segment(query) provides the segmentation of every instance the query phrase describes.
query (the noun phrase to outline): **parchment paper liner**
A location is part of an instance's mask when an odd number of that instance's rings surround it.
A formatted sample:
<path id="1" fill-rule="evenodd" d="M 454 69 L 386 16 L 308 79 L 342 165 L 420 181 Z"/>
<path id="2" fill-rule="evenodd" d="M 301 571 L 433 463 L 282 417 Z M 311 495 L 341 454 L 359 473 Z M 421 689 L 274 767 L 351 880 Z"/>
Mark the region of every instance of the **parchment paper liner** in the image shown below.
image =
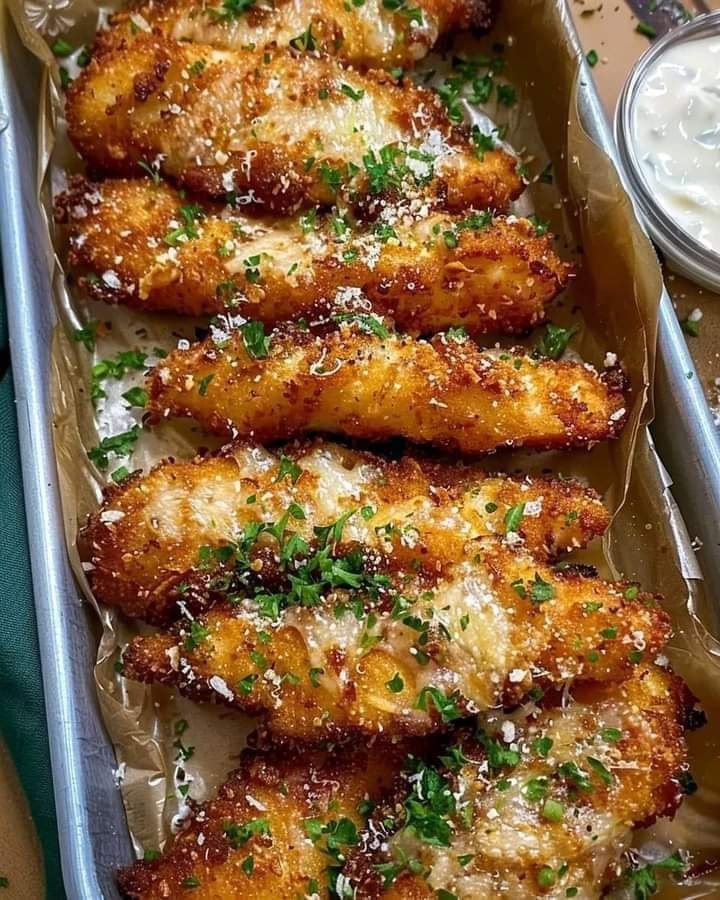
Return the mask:
<path id="1" fill-rule="evenodd" d="M 636 837 L 639 847 L 654 841 L 691 850 L 695 864 L 720 858 L 720 734 L 720 648 L 708 629 L 716 612 L 701 580 L 688 536 L 669 491 L 669 481 L 654 451 L 647 428 L 661 276 L 653 250 L 640 229 L 609 160 L 584 132 L 577 112 L 579 50 L 570 38 L 569 13 L 562 0 L 504 0 L 502 16 L 491 36 L 480 43 L 466 35 L 456 41 L 455 51 L 488 52 L 495 41 L 504 43 L 508 78 L 517 88 L 521 103 L 509 110 L 490 106 L 486 111 L 496 122 L 509 124 L 508 139 L 529 163 L 534 176 L 552 161 L 554 185 L 533 182 L 518 211 L 531 207 L 559 233 L 558 252 L 581 263 L 578 278 L 553 309 L 553 322 L 583 325 L 573 344 L 583 357 L 601 367 L 607 351 L 615 352 L 633 384 L 631 419 L 620 441 L 585 454 L 499 455 L 486 461 L 489 469 L 547 469 L 582 478 L 601 491 L 616 515 L 609 533 L 600 545 L 580 555 L 607 575 L 624 575 L 664 594 L 676 628 L 668 656 L 706 707 L 710 725 L 690 737 L 692 771 L 700 787 L 672 822 L 664 821 Z M 197 749 L 184 767 L 193 798 L 204 799 L 234 765 L 253 721 L 218 707 L 199 707 L 163 688 L 148 688 L 122 679 L 113 671 L 119 650 L 139 629 L 93 602 L 74 546 L 78 525 L 97 504 L 103 482 L 85 454 L 103 436 L 128 429 L 138 418 L 125 410 L 119 396 L 140 377 L 107 383 L 108 401 L 95 417 L 87 393 L 91 363 L 125 348 L 173 347 L 179 336 L 193 337 L 193 322 L 176 318 L 136 314 L 78 300 L 67 291 L 61 266 L 64 236 L 51 222 L 52 195 L 63 187 L 66 171 L 82 170 L 66 138 L 54 57 L 26 17 L 20 0 L 8 0 L 22 39 L 47 66 L 38 124 L 40 155 L 38 190 L 48 224 L 48 254 L 56 248 L 53 298 L 59 321 L 53 352 L 51 377 L 57 456 L 70 557 L 88 602 L 88 627 L 96 629 L 99 641 L 96 677 L 99 704 L 118 759 L 118 777 L 132 838 L 138 852 L 163 846 L 173 818 L 181 808 L 172 724 L 180 717 L 191 723 L 182 740 Z M 200 447 L 217 446 L 183 422 L 141 435 L 131 465 L 147 469 L 164 456 L 189 457 Z M 74 3 L 76 22 L 68 38 L 74 45 L 90 41 L 100 18 L 108 11 L 87 0 Z M 111 335 L 101 341 L 94 360 L 72 337 L 73 330 L 93 318 L 112 323 Z M 711 874 L 690 885 L 665 887 L 661 896 L 709 897 L 720 887 L 720 874 Z"/>

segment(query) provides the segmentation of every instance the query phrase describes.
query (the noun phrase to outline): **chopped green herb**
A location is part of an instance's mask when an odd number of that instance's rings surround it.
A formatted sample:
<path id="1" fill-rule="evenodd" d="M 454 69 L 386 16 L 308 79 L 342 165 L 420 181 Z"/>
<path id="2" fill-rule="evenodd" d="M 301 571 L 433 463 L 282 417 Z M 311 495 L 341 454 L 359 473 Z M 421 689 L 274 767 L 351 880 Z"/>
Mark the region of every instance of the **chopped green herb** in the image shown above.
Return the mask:
<path id="1" fill-rule="evenodd" d="M 524 516 L 525 506 L 524 502 L 509 508 L 504 518 L 506 533 L 517 533 L 522 520 Z"/>
<path id="2" fill-rule="evenodd" d="M 146 406 L 148 399 L 148 393 L 144 388 L 137 386 L 126 391 L 122 394 L 122 398 L 132 407 L 144 408 Z"/>
<path id="3" fill-rule="evenodd" d="M 96 320 L 92 320 L 86 327 L 74 330 L 73 334 L 74 340 L 82 344 L 89 352 L 93 352 L 96 346 L 97 334 L 100 323 Z"/>
<path id="4" fill-rule="evenodd" d="M 271 341 L 271 337 L 265 335 L 265 330 L 263 322 L 253 321 L 248 321 L 241 326 L 242 337 L 244 347 L 249 356 L 255 359 L 266 358 L 269 353 Z"/>
<path id="5" fill-rule="evenodd" d="M 257 818 L 240 825 L 229 822 L 224 825 L 223 831 L 233 849 L 238 849 L 246 844 L 251 838 L 261 836 L 270 836 L 271 832 L 268 820 L 264 818 Z"/>
<path id="6" fill-rule="evenodd" d="M 130 455 L 139 437 L 140 429 L 139 425 L 134 425 L 129 431 L 104 438 L 99 445 L 89 450 L 87 455 L 102 471 L 108 468 L 110 453 L 119 458 Z"/>
<path id="7" fill-rule="evenodd" d="M 186 636 L 183 645 L 186 650 L 191 651 L 197 648 L 210 634 L 209 629 L 201 624 L 198 620 L 192 620 L 189 632 Z"/>
<path id="8" fill-rule="evenodd" d="M 364 90 L 361 89 L 357 90 L 353 89 L 352 86 L 344 82 L 341 86 L 341 92 L 348 97 L 354 101 L 359 101 L 364 95 Z"/>
<path id="9" fill-rule="evenodd" d="M 457 705 L 456 699 L 449 697 L 438 688 L 433 686 L 427 686 L 423 688 L 418 696 L 415 707 L 424 711 L 428 711 L 428 697 L 431 700 L 440 716 L 442 721 L 446 723 L 461 718 L 462 714 Z"/>
<path id="10" fill-rule="evenodd" d="M 599 61 L 599 57 L 597 51 L 592 48 L 586 55 L 586 61 L 590 67 L 595 67 Z"/>
<path id="11" fill-rule="evenodd" d="M 565 810 L 564 806 L 560 803 L 550 798 L 545 800 L 542 809 L 542 817 L 547 820 L 553 822 L 560 822 L 564 818 Z"/>
<path id="12" fill-rule="evenodd" d="M 289 45 L 294 49 L 303 52 L 307 51 L 311 52 L 317 49 L 317 46 L 315 38 L 312 32 L 312 22 L 304 31 L 289 41 Z"/>
<path id="13" fill-rule="evenodd" d="M 564 353 L 573 335 L 578 331 L 575 326 L 567 329 L 550 323 L 546 327 L 546 331 L 536 349 L 539 354 L 554 360 L 558 360 Z"/>
<path id="14" fill-rule="evenodd" d="M 384 339 L 389 337 L 390 333 L 383 323 L 381 319 L 372 314 L 355 312 L 350 312 L 331 316 L 332 320 L 338 322 L 349 321 L 356 322 L 362 330 Z"/>
<path id="15" fill-rule="evenodd" d="M 385 685 L 388 690 L 393 693 L 399 693 L 403 690 L 404 686 L 404 682 L 402 678 L 397 671 L 394 676 L 388 681 L 387 681 Z"/>

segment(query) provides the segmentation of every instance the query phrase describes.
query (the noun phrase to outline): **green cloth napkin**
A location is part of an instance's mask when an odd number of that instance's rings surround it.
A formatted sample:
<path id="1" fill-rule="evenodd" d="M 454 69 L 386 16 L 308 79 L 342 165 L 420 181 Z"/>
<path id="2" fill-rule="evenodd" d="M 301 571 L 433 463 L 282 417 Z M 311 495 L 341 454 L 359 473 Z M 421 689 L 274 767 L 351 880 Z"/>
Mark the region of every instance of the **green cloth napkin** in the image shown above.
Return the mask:
<path id="1" fill-rule="evenodd" d="M 15 763 L 26 794 L 44 853 L 48 900 L 62 900 L 65 896 L 62 881 L 46 722 L 27 539 L 13 384 L 10 368 L 7 323 L 0 267 L 0 458 L 4 466 L 0 483 L 0 509 L 3 521 L 0 530 L 0 605 L 2 609 L 2 623 L 0 627 L 0 729 Z"/>

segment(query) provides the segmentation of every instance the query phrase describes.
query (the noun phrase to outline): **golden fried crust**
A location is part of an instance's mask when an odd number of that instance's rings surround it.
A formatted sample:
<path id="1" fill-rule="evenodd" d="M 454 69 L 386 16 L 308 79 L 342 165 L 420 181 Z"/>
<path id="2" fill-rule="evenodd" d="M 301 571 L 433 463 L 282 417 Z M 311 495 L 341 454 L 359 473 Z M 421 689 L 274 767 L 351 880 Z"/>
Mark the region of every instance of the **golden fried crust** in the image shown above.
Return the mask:
<path id="1" fill-rule="evenodd" d="M 223 3 L 210 0 L 156 0 L 149 3 L 137 3 L 113 16 L 110 31 L 100 33 L 93 54 L 104 52 L 133 37 L 139 24 L 148 26 L 174 40 L 189 40 L 231 50 L 241 50 L 251 44 L 261 47 L 272 45 L 284 46 L 311 27 L 315 46 L 319 51 L 338 56 L 356 65 L 374 68 L 409 67 L 427 54 L 440 36 L 449 32 L 473 28 L 488 29 L 492 23 L 495 4 L 489 0 L 417 0 L 412 6 L 422 14 L 422 21 L 412 23 L 408 16 L 387 9 L 381 0 L 366 0 L 361 4 L 351 4 L 344 0 L 277 0 L 273 3 L 253 6 L 245 13 L 235 16 L 224 14 Z"/>
<path id="2" fill-rule="evenodd" d="M 378 314 L 391 316 L 402 331 L 430 333 L 461 325 L 472 333 L 514 333 L 527 331 L 545 319 L 546 306 L 566 284 L 572 269 L 554 254 L 550 237 L 538 235 L 528 220 L 427 214 L 413 216 L 409 210 L 386 208 L 380 225 L 351 227 L 338 215 L 284 219 L 251 219 L 232 209 L 204 203 L 195 238 L 176 240 L 172 237 L 183 223 L 181 210 L 188 201 L 165 184 L 154 185 L 149 179 L 107 181 L 96 185 L 76 177 L 69 193 L 58 199 L 57 215 L 71 224 L 69 262 L 88 296 L 148 311 L 166 311 L 197 316 L 231 311 L 273 325 L 281 321 L 320 315 L 329 306 L 338 310 L 364 302 L 351 288 L 360 289 Z M 247 281 L 247 259 L 257 256 L 260 281 Z"/>
<path id="3" fill-rule="evenodd" d="M 590 366 L 577 363 L 535 359 L 522 352 L 481 351 L 473 342 L 441 335 L 426 343 L 389 333 L 387 337 L 364 333 L 353 323 L 321 337 L 289 326 L 273 333 L 267 358 L 252 358 L 245 348 L 245 333 L 237 329 L 219 349 L 211 338 L 184 351 L 174 351 L 148 376 L 149 410 L 156 421 L 171 415 L 193 417 L 209 432 L 265 442 L 289 438 L 307 432 L 325 432 L 378 440 L 397 436 L 467 454 L 484 454 L 506 447 L 526 447 L 530 449 L 583 448 L 619 434 L 627 416 L 624 381 L 617 370 L 600 375 Z"/>
<path id="4" fill-rule="evenodd" d="M 355 509 L 345 528 L 346 539 L 377 547 L 410 567 L 416 559 L 430 566 L 430 560 L 451 562 L 460 560 L 467 540 L 505 531 L 508 511 L 523 504 L 528 511 L 515 526 L 528 551 L 540 558 L 556 558 L 559 554 L 583 546 L 606 530 L 610 516 L 595 492 L 569 480 L 523 479 L 489 475 L 476 466 L 434 464 L 408 456 L 396 462 L 319 441 L 309 446 L 291 446 L 278 456 L 257 446 L 236 446 L 221 457 L 199 459 L 188 463 L 163 463 L 148 474 L 109 491 L 101 508 L 90 517 L 79 541 L 93 591 L 100 601 L 116 605 L 129 615 L 160 624 L 177 612 L 175 587 L 198 576 L 200 547 L 219 547 L 237 539 L 249 523 L 278 521 L 293 502 L 301 507 L 307 517 L 294 525 L 304 539 L 311 539 L 314 525 L 328 525 Z M 300 471 L 282 475 L 282 459 L 293 461 Z M 201 571 L 208 577 L 217 574 L 219 562 L 212 560 Z"/>
<path id="5" fill-rule="evenodd" d="M 391 586 L 374 602 L 366 592 L 351 595 L 339 588 L 316 606 L 286 608 L 275 621 L 260 613 L 255 599 L 219 604 L 197 620 L 178 624 L 170 633 L 134 639 L 123 653 L 124 675 L 138 680 L 173 684 L 193 699 L 221 702 L 246 713 L 264 713 L 269 731 L 278 738 L 310 742 L 359 733 L 396 737 L 429 734 L 445 728 L 457 715 L 519 701 L 535 685 L 561 685 L 568 679 L 601 681 L 628 678 L 639 658 L 653 658 L 670 637 L 669 619 L 649 594 L 627 601 L 627 584 L 610 584 L 569 569 L 560 573 L 496 539 L 468 543 L 466 560 L 433 577 L 388 570 Z M 453 696 L 454 716 L 440 716 L 427 690 Z M 352 605 L 352 598 L 360 599 L 365 616 Z"/>
<path id="6" fill-rule="evenodd" d="M 684 723 L 689 695 L 680 679 L 656 667 L 640 666 L 631 679 L 621 683 L 580 685 L 565 708 L 549 709 L 525 720 L 520 716 L 494 716 L 485 721 L 485 730 L 503 747 L 509 747 L 503 733 L 513 732 L 512 746 L 521 753 L 518 764 L 489 769 L 483 746 L 469 737 L 460 742 L 470 760 L 453 779 L 461 805 L 468 804 L 472 813 L 470 827 L 459 826 L 448 846 L 430 847 L 402 830 L 389 840 L 390 853 L 356 853 L 345 868 L 360 900 L 381 896 L 380 880 L 372 867 L 405 850 L 429 869 L 428 881 L 404 873 L 383 897 L 399 899 L 435 897 L 439 889 L 463 898 L 563 898 L 569 888 L 577 888 L 577 897 L 600 897 L 608 868 L 615 865 L 628 844 L 632 828 L 650 824 L 655 818 L 673 814 L 683 796 L 678 777 L 687 765 Z M 554 870 L 556 881 L 542 889 L 537 877 L 544 866 Z M 538 739 L 553 742 L 544 757 L 538 751 Z M 376 835 L 369 831 L 367 843 Z"/>
<path id="7" fill-rule="evenodd" d="M 374 754 L 346 749 L 342 754 L 305 751 L 300 754 L 263 754 L 246 751 L 241 766 L 219 790 L 217 798 L 196 806 L 186 826 L 159 860 L 137 863 L 119 872 L 118 881 L 122 894 L 134 900 L 169 900 L 191 896 L 208 900 L 252 897 L 265 900 L 306 896 L 309 882 L 315 880 L 326 897 L 327 869 L 332 860 L 324 849 L 326 838 L 313 843 L 307 835 L 305 820 L 317 819 L 321 825 L 346 818 L 361 828 L 366 819 L 357 812 L 362 800 L 377 800 L 386 792 L 401 765 L 401 750 Z M 254 835 L 243 841 L 237 830 L 226 834 L 226 828 L 250 824 L 269 833 Z M 266 822 L 266 830 L 257 826 L 259 820 Z"/>
<path id="8" fill-rule="evenodd" d="M 503 208 L 524 189 L 514 158 L 499 148 L 478 155 L 466 128 L 452 125 L 439 98 L 431 91 L 408 84 L 400 85 L 381 71 L 362 75 L 331 58 L 289 52 L 230 52 L 143 34 L 127 46 L 93 60 L 68 89 L 66 111 L 70 137 L 90 166 L 108 173 L 137 176 L 140 162 L 157 163 L 159 170 L 198 194 L 222 198 L 232 191 L 265 210 L 284 213 L 306 203 L 332 204 L 341 195 L 377 200 L 396 194 L 426 192 L 441 199 L 450 208 Z M 380 150 L 392 146 L 392 159 L 381 160 Z M 422 159 L 406 157 L 406 149 L 423 153 Z"/>

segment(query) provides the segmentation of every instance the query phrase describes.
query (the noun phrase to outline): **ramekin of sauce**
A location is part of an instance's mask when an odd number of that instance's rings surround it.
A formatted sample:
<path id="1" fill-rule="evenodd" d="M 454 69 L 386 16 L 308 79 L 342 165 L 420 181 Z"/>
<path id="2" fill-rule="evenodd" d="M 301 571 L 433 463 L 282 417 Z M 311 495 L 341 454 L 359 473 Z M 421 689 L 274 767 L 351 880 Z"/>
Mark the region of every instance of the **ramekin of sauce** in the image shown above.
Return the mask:
<path id="1" fill-rule="evenodd" d="M 673 269 L 709 289 L 720 292 L 720 15 L 720 11 L 699 17 L 674 30 L 651 46 L 632 71 L 620 98 L 615 118 L 615 134 L 621 164 L 628 184 L 651 236 Z"/>

